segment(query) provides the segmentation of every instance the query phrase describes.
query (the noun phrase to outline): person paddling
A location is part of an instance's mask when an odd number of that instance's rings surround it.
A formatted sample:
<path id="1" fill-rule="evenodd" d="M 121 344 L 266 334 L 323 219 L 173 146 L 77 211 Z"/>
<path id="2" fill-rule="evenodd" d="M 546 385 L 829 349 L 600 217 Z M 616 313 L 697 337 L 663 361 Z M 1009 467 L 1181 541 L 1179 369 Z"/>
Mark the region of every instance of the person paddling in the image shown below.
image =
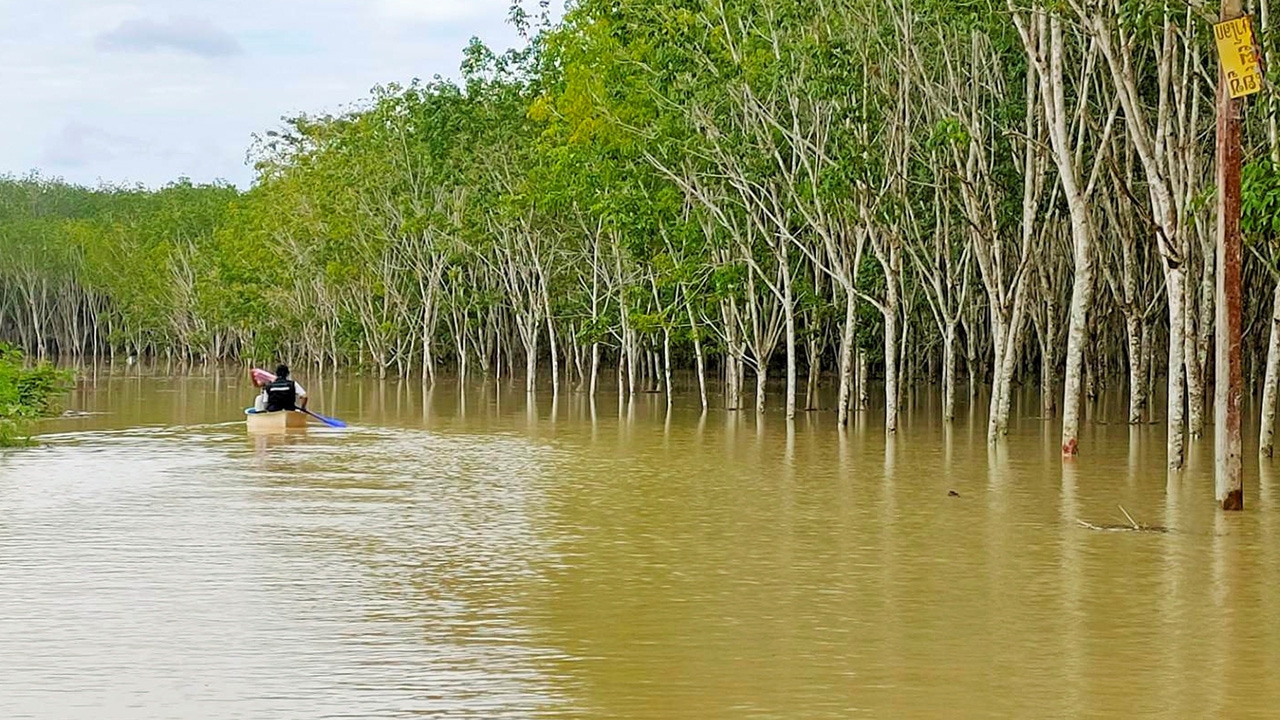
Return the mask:
<path id="1" fill-rule="evenodd" d="M 290 378 L 290 371 L 287 365 L 280 364 L 275 371 L 276 379 L 264 386 L 257 404 L 264 412 L 295 411 L 305 411 L 308 403 L 308 396 L 306 390 L 298 383 Z"/>

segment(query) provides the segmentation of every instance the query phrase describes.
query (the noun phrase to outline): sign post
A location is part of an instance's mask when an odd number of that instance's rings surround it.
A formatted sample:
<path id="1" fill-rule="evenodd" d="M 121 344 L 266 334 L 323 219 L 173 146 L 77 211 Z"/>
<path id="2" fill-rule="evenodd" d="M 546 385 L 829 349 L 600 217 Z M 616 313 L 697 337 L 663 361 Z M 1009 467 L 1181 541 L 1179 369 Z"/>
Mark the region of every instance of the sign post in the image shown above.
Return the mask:
<path id="1" fill-rule="evenodd" d="M 1249 17 L 1243 15 L 1241 0 L 1223 0 L 1220 23 L 1214 26 L 1221 67 L 1217 104 L 1217 131 L 1216 142 L 1218 211 L 1217 226 L 1215 320 L 1215 395 L 1214 399 L 1215 473 L 1215 496 L 1220 508 L 1227 511 L 1243 511 L 1241 408 L 1243 388 L 1241 341 L 1242 321 L 1241 272 L 1243 254 L 1240 230 L 1242 148 L 1241 127 L 1242 97 L 1261 90 L 1262 80 Z"/>

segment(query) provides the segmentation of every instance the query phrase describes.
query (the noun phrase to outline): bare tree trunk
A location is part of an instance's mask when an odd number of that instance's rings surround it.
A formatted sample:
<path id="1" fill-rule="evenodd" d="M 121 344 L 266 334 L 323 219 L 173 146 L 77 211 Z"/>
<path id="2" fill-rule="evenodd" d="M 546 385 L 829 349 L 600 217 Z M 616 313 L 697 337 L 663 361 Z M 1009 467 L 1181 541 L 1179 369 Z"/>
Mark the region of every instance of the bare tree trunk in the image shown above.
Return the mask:
<path id="1" fill-rule="evenodd" d="M 897 328 L 897 302 L 896 297 L 892 297 L 887 305 L 888 310 L 884 314 L 885 325 L 884 336 L 885 371 L 885 400 L 886 404 L 885 425 L 886 433 L 896 433 L 898 425 L 898 349 L 899 338 Z"/>
<path id="2" fill-rule="evenodd" d="M 784 265 L 781 270 L 783 295 L 783 306 L 785 329 L 787 376 L 786 418 L 790 420 L 795 419 L 797 399 L 797 346 L 794 300 L 792 285 L 792 271 L 788 264 L 787 242 L 781 242 L 781 261 Z"/>
<path id="3" fill-rule="evenodd" d="M 869 359 L 866 351 L 862 349 L 858 349 L 858 372 L 857 376 L 858 406 L 859 410 L 866 410 L 869 406 L 869 386 L 868 382 L 869 368 Z"/>
<path id="4" fill-rule="evenodd" d="M 838 413 L 838 422 L 841 427 L 847 426 L 852 399 L 853 381 L 853 363 L 856 323 L 856 294 L 847 291 L 846 296 L 846 316 L 840 344 L 840 367 Z"/>
<path id="5" fill-rule="evenodd" d="M 1078 454 L 1082 387 L 1083 356 L 1087 332 L 1088 311 L 1092 302 L 1092 260 L 1088 256 L 1089 250 L 1087 244 L 1082 248 L 1076 248 L 1076 275 L 1073 282 L 1064 383 L 1062 450 L 1065 455 L 1073 456 Z"/>
<path id="6" fill-rule="evenodd" d="M 756 375 L 756 413 L 761 415 L 765 412 L 766 406 L 766 387 L 768 372 L 768 359 L 757 360 Z"/>
<path id="7" fill-rule="evenodd" d="M 670 330 L 664 327 L 663 332 L 663 352 L 664 386 L 666 402 L 669 409 L 673 403 L 672 375 L 671 358 L 671 339 Z"/>
<path id="8" fill-rule="evenodd" d="M 526 347 L 526 391 L 529 395 L 535 393 L 536 387 L 537 359 L 537 345 L 535 339 L 533 343 Z M 534 332 L 536 339 L 536 329 Z"/>
<path id="9" fill-rule="evenodd" d="M 1126 317 L 1126 333 L 1128 353 L 1129 388 L 1129 401 L 1128 422 L 1132 425 L 1140 424 L 1142 420 L 1142 412 L 1146 402 L 1146 396 L 1145 369 L 1142 362 L 1143 352 L 1144 333 L 1141 319 L 1136 313 L 1128 313 Z"/>
<path id="10" fill-rule="evenodd" d="M 600 344 L 598 343 L 592 343 L 591 350 L 590 385 L 589 393 L 591 398 L 595 398 L 597 390 L 600 359 Z"/>
<path id="11" fill-rule="evenodd" d="M 724 322 L 726 344 L 725 359 L 725 402 L 728 410 L 737 410 L 741 408 L 741 396 L 743 372 L 736 303 L 732 299 L 727 303 L 722 303 L 722 314 Z"/>
<path id="12" fill-rule="evenodd" d="M 1195 330 L 1195 293 L 1192 292 L 1186 271 L 1179 269 L 1184 285 L 1182 289 L 1184 297 L 1182 308 L 1182 325 L 1181 340 L 1184 346 L 1183 352 L 1185 379 L 1188 404 L 1187 423 L 1187 431 L 1193 439 L 1201 437 L 1203 433 L 1205 401 L 1205 387 L 1198 356 L 1197 337 Z M 1171 309 L 1170 322 L 1174 320 Z"/>
<path id="13" fill-rule="evenodd" d="M 812 337 L 807 341 L 808 378 L 806 386 L 806 401 L 805 406 L 806 410 L 817 410 L 818 401 L 817 392 L 818 394 L 819 377 L 821 370 L 821 358 L 819 348 L 819 342 L 816 337 Z"/>
<path id="14" fill-rule="evenodd" d="M 686 304 L 686 309 L 689 319 L 694 346 L 701 404 L 703 411 L 708 409 L 708 399 L 706 383 L 705 361 L 703 348 L 699 331 L 691 305 Z"/>
<path id="15" fill-rule="evenodd" d="M 1056 350 L 1057 346 L 1058 330 L 1057 304 L 1056 300 L 1051 299 L 1047 301 L 1045 327 L 1045 333 L 1046 341 L 1042 348 L 1041 356 L 1042 364 L 1041 372 L 1042 414 L 1046 419 L 1055 417 L 1057 412 L 1056 392 L 1057 378 L 1057 366 L 1058 360 Z"/>
<path id="16" fill-rule="evenodd" d="M 1269 458 L 1273 456 L 1274 448 L 1275 422 L 1277 410 L 1277 386 L 1280 381 L 1280 283 L 1277 283 L 1273 296 L 1273 303 L 1267 359 L 1261 410 L 1260 453 Z"/>
<path id="17" fill-rule="evenodd" d="M 956 327 L 953 323 L 947 326 L 943 339 L 942 374 L 942 383 L 943 417 L 944 421 L 949 422 L 955 418 L 955 378 L 956 364 L 955 357 Z"/>
<path id="18" fill-rule="evenodd" d="M 1184 458 L 1185 434 L 1186 373 L 1185 362 L 1185 272 L 1180 266 L 1166 269 L 1166 279 L 1170 332 L 1169 344 L 1167 416 L 1168 421 L 1167 460 L 1170 468 L 1177 469 L 1182 467 Z"/>
<path id="19" fill-rule="evenodd" d="M 549 349 L 550 353 L 553 389 L 553 396 L 558 396 L 560 387 L 559 364 L 558 355 L 557 338 L 554 326 L 554 322 L 550 313 L 550 307 L 549 300 L 546 300 L 546 310 L 547 314 L 546 321 L 549 339 Z"/>

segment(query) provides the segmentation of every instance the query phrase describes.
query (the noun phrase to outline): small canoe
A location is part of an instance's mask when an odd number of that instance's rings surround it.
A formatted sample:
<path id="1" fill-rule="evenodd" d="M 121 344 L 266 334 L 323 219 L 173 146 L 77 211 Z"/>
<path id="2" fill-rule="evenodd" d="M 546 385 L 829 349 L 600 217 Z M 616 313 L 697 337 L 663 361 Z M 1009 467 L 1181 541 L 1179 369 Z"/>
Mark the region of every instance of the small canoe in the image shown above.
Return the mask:
<path id="1" fill-rule="evenodd" d="M 305 429 L 308 424 L 308 416 L 303 413 L 294 411 L 272 412 L 255 412 L 250 408 L 246 412 L 246 422 L 248 431 L 252 433 L 261 433 L 282 432 L 292 429 Z"/>

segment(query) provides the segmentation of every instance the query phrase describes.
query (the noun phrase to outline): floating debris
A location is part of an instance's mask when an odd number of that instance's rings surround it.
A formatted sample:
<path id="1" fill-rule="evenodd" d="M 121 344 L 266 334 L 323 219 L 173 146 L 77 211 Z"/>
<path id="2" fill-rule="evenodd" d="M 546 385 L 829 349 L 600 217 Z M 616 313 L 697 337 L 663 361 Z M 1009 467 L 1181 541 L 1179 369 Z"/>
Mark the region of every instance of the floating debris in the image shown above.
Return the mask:
<path id="1" fill-rule="evenodd" d="M 1129 522 L 1129 525 L 1096 524 L 1080 519 L 1076 521 L 1084 528 L 1098 531 L 1113 532 L 1135 532 L 1158 533 L 1170 533 L 1170 528 L 1163 526 L 1152 526 L 1139 523 L 1120 505 L 1119 508 Z"/>

